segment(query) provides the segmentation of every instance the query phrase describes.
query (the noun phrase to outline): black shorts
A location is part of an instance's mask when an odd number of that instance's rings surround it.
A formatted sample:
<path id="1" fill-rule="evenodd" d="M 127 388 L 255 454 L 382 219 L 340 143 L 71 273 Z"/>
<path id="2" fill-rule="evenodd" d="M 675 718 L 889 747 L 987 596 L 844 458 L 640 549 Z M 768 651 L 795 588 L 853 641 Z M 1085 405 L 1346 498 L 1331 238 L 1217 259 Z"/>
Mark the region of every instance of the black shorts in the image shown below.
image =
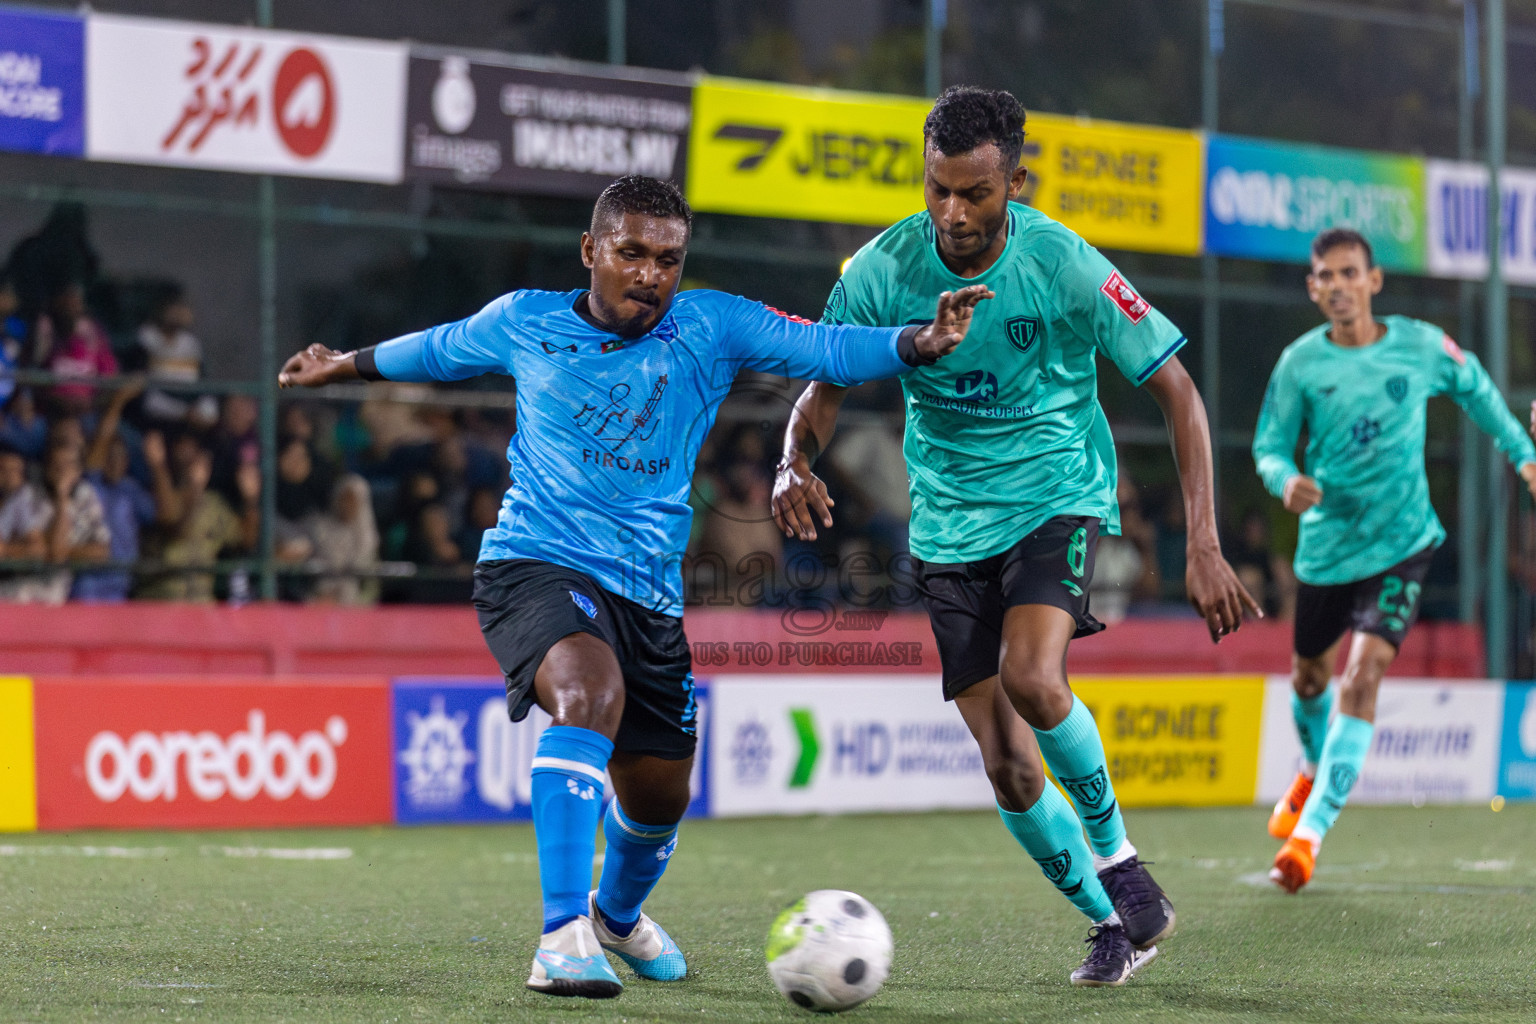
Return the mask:
<path id="1" fill-rule="evenodd" d="M 534 678 L 549 649 L 566 636 L 586 632 L 606 642 L 614 651 L 621 668 L 625 690 L 625 704 L 615 741 L 615 750 L 676 760 L 692 756 L 696 745 L 697 715 L 689 649 L 680 618 L 655 612 L 604 589 L 586 574 L 541 560 L 517 559 L 480 562 L 475 568 L 473 599 L 483 636 L 504 674 L 509 712 L 514 721 L 523 719 L 535 702 Z"/>
<path id="2" fill-rule="evenodd" d="M 1320 586 L 1298 583 L 1293 650 L 1301 658 L 1315 658 L 1327 651 L 1345 632 L 1351 630 L 1378 636 L 1400 649 L 1419 612 L 1422 586 L 1436 548 L 1432 546 L 1424 549 L 1383 572 L 1357 582 Z"/>
<path id="3" fill-rule="evenodd" d="M 1105 629 L 1089 612 L 1089 588 L 1093 574 L 1099 519 L 1091 516 L 1058 516 L 1047 521 L 1004 552 L 976 562 L 945 564 L 914 560 L 917 579 L 939 648 L 945 700 L 951 700 L 965 689 L 999 672 L 1004 613 L 1008 608 L 1034 603 L 1060 608 L 1072 615 L 1077 624 L 1076 639 Z"/>

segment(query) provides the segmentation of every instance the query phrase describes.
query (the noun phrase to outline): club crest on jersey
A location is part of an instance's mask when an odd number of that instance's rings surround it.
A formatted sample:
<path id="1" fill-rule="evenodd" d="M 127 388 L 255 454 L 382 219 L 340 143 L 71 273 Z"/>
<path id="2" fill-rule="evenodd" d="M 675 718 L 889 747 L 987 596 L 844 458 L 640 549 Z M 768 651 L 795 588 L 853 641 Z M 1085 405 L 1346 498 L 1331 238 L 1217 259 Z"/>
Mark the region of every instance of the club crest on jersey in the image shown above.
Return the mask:
<path id="1" fill-rule="evenodd" d="M 1032 317 L 1012 317 L 1005 322 L 1005 329 L 1008 339 L 1019 351 L 1027 353 L 1036 342 L 1040 325 L 1039 319 Z"/>
<path id="2" fill-rule="evenodd" d="M 1150 304 L 1137 293 L 1123 278 L 1118 271 L 1113 271 L 1099 290 L 1108 297 L 1133 324 L 1139 323 L 1151 310 Z"/>
<path id="3" fill-rule="evenodd" d="M 1080 806 L 1096 807 L 1101 803 L 1109 789 L 1107 777 L 1102 767 L 1087 776 L 1075 778 L 1064 778 L 1060 781 Z"/>
<path id="4" fill-rule="evenodd" d="M 998 393 L 998 380 L 992 373 L 982 370 L 973 370 L 962 374 L 956 378 L 954 386 L 957 399 L 987 404 L 996 400 Z"/>
<path id="5" fill-rule="evenodd" d="M 1070 869 L 1071 861 L 1070 855 L 1065 849 L 1055 854 L 1037 861 L 1046 877 L 1055 885 L 1060 886 L 1065 880 Z"/>
<path id="6" fill-rule="evenodd" d="M 1397 404 L 1401 404 L 1407 396 L 1408 390 L 1408 381 L 1405 375 L 1397 375 L 1388 379 L 1385 383 L 1385 389 L 1389 397 Z"/>
<path id="7" fill-rule="evenodd" d="M 588 597 L 575 591 L 569 591 L 574 603 L 590 618 L 595 619 L 598 613 L 598 609 L 595 603 Z"/>

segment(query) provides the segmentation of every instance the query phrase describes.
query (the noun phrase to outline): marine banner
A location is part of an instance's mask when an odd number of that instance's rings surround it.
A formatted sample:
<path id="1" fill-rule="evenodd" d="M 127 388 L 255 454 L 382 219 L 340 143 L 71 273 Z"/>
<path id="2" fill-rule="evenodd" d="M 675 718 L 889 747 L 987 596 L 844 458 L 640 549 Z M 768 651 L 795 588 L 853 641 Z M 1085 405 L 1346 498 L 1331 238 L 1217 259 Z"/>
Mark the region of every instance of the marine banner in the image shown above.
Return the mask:
<path id="1" fill-rule="evenodd" d="M 1413 157 L 1214 135 L 1208 140 L 1205 187 L 1205 243 L 1207 251 L 1224 256 L 1308 264 L 1312 237 L 1326 228 L 1340 226 L 1358 229 L 1371 243 L 1378 263 L 1390 270 L 1421 272 L 1426 268 L 1425 162 Z"/>
<path id="2" fill-rule="evenodd" d="M 80 157 L 84 150 L 85 118 L 84 22 L 76 16 L 0 9 L 0 150 Z"/>
<path id="3" fill-rule="evenodd" d="M 1159 806 L 1243 805 L 1253 802 L 1256 782 L 1256 759 L 1264 694 L 1263 677 L 1077 677 L 1072 680 L 1073 689 L 1094 714 L 1105 748 L 1109 772 L 1117 797 L 1126 807 Z"/>
<path id="4" fill-rule="evenodd" d="M 514 192 L 593 197 L 618 175 L 642 174 L 683 183 L 686 172 L 692 89 L 682 76 L 628 70 L 622 75 L 580 74 L 485 61 L 454 53 L 428 56 L 418 53 L 410 60 L 404 164 L 409 179 Z"/>
<path id="5" fill-rule="evenodd" d="M 1430 159 L 1426 166 L 1428 226 L 1428 268 L 1434 276 L 1479 280 L 1487 277 L 1488 268 L 1488 170 L 1486 165 Z M 1501 265 L 1505 278 L 1517 284 L 1536 284 L 1536 169 L 1503 168 L 1500 175 L 1502 236 Z"/>
<path id="6" fill-rule="evenodd" d="M 397 821 L 402 824 L 515 821 L 531 821 L 531 764 L 541 734 L 550 725 L 550 716 L 536 706 L 521 722 L 512 722 L 508 713 L 505 686 L 500 678 L 401 678 L 392 684 L 393 770 Z M 701 742 L 691 776 L 692 799 L 687 814 L 695 817 L 709 814 L 707 742 L 710 706 L 708 683 L 696 683 L 697 721 Z"/>

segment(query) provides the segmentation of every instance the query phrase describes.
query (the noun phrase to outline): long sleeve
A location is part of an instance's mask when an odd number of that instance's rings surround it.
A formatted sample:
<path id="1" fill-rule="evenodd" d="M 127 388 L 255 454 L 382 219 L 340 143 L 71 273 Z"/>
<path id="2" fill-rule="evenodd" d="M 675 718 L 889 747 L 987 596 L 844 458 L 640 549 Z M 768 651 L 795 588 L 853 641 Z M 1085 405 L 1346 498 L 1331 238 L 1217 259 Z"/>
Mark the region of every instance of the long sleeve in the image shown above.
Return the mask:
<path id="1" fill-rule="evenodd" d="M 1456 402 L 1483 431 L 1493 438 L 1497 446 L 1517 469 L 1528 462 L 1536 462 L 1536 448 L 1526 431 L 1511 413 L 1504 398 L 1476 356 L 1459 348 L 1448 336 L 1443 343 L 1443 364 L 1438 390 Z"/>
<path id="2" fill-rule="evenodd" d="M 1293 458 L 1299 438 L 1304 414 L 1301 392 L 1289 372 L 1289 361 L 1283 356 L 1271 376 L 1261 408 L 1252 449 L 1257 471 L 1267 490 L 1276 497 L 1282 497 L 1286 482 L 1300 472 Z"/>
<path id="3" fill-rule="evenodd" d="M 472 317 L 399 337 L 379 344 L 373 351 L 376 369 L 386 380 L 415 382 L 460 380 L 494 372 L 510 372 L 513 340 L 506 324 L 516 297 L 516 292 L 497 298 Z"/>
<path id="4" fill-rule="evenodd" d="M 741 368 L 773 373 L 796 379 L 811 379 L 853 387 L 867 380 L 896 376 L 912 368 L 900 357 L 898 341 L 902 328 L 820 324 L 794 317 L 750 300 L 730 295 L 722 316 L 727 348 L 739 359 Z"/>

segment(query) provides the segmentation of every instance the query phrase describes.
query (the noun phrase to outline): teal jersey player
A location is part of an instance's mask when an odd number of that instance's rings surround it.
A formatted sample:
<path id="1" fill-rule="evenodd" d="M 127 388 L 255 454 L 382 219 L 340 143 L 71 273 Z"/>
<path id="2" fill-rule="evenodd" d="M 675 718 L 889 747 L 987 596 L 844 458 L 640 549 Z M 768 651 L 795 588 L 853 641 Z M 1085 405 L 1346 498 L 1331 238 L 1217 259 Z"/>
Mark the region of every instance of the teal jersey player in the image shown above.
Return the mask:
<path id="1" fill-rule="evenodd" d="M 1009 203 L 1006 241 L 998 259 L 982 274 L 965 279 L 946 266 L 936 250 L 933 220 L 925 211 L 903 219 L 862 248 L 850 262 L 828 300 L 825 322 L 872 326 L 907 324 L 930 314 L 922 297 L 976 283 L 988 286 L 996 296 L 976 307 L 969 344 L 953 358 L 903 376 L 906 416 L 904 447 L 913 505 L 910 540 L 912 553 L 927 562 L 969 563 L 1001 552 L 1054 516 L 1079 515 L 1100 519 L 1102 532 L 1119 534 L 1115 453 L 1110 428 L 1098 400 L 1096 354 L 1104 353 L 1131 382 L 1142 385 L 1186 343 L 1183 333 L 1132 289 L 1110 262 L 1070 230 L 1033 208 Z"/>
<path id="2" fill-rule="evenodd" d="M 1298 580 L 1318 586 L 1364 580 L 1445 539 L 1445 532 L 1431 504 L 1424 459 L 1427 399 L 1440 394 L 1451 398 L 1490 436 L 1516 467 L 1536 461 L 1536 449 L 1474 354 L 1464 351 L 1438 326 L 1399 315 L 1377 320 L 1386 328 L 1379 341 L 1363 347 L 1343 347 L 1329 340 L 1329 324 L 1319 326 L 1287 346 L 1273 372 L 1261 410 L 1253 450 L 1259 474 L 1270 493 L 1282 498 L 1286 483 L 1301 473 L 1293 458 L 1304 425 L 1307 433 L 1304 470 L 1322 488 L 1324 499 L 1301 514 L 1295 569 Z"/>
<path id="3" fill-rule="evenodd" d="M 1334 227 L 1313 240 L 1307 292 L 1328 321 L 1287 346 L 1272 374 L 1261 409 L 1253 447 L 1256 468 L 1267 489 L 1302 518 L 1295 567 L 1298 582 L 1293 640 L 1293 718 L 1304 755 L 1299 772 L 1269 817 L 1268 832 L 1284 841 L 1269 876 L 1286 892 L 1294 893 L 1309 882 L 1324 836 L 1336 821 L 1363 766 L 1372 741 L 1377 689 L 1418 615 L 1424 580 L 1445 532 L 1431 505 L 1424 461 L 1427 399 L 1447 395 L 1496 441 L 1536 494 L 1536 450 L 1478 360 L 1436 326 L 1402 316 L 1374 317 L 1371 302 L 1384 283 L 1367 240 L 1353 230 Z M 1352 636 L 1336 702 L 1329 683 L 1347 634 Z M 1308 437 L 1302 468 L 1293 459 L 1302 431 Z"/>
<path id="4" fill-rule="evenodd" d="M 1025 111 L 1008 92 L 955 87 L 940 96 L 924 124 L 924 211 L 901 221 L 859 250 L 832 291 L 824 318 L 837 324 L 899 326 L 927 317 L 916 297 L 923 289 L 987 288 L 953 365 L 920 366 L 905 376 L 905 452 L 912 502 L 910 539 L 918 591 L 934 628 L 945 700 L 952 700 L 979 746 L 1003 824 L 1057 890 L 1091 921 L 1089 955 L 1070 977 L 1075 986 L 1119 986 L 1152 961 L 1177 924 L 1175 910 L 1130 843 L 1093 714 L 1073 693 L 1064 668 L 1069 641 L 1103 629 L 1088 609 L 1098 536 L 1119 531 L 1114 444 L 1097 396 L 1097 356 L 1102 354 L 1160 404 L 1172 429 L 1189 527 L 1187 586 L 1215 641 L 1235 629 L 1255 606 L 1219 552 L 1211 490 L 1211 454 L 1203 403 L 1176 354 L 1184 339 L 1102 256 L 1060 223 L 1015 203 L 1028 173 L 1020 164 Z M 830 528 L 832 498 L 810 467 L 832 434 L 845 388 L 819 380 L 799 398 L 788 427 L 773 499 L 775 520 L 787 535 L 814 541 L 818 524 Z M 1047 765 L 1072 801 L 1044 780 Z"/>

